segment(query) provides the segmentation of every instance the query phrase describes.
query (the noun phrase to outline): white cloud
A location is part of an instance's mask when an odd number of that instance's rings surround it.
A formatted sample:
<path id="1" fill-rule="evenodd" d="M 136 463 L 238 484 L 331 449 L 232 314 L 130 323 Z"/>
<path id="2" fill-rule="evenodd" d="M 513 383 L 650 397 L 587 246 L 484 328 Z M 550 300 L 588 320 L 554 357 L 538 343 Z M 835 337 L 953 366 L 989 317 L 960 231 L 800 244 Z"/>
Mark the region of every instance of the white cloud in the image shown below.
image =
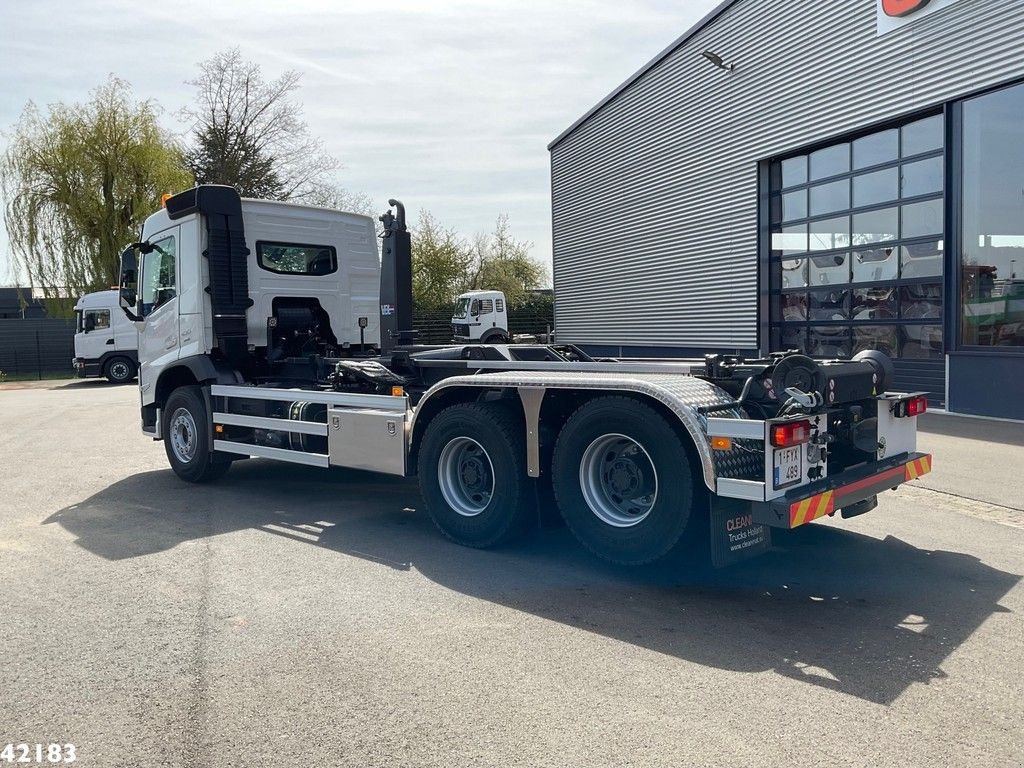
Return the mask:
<path id="1" fill-rule="evenodd" d="M 535 256 L 551 261 L 548 142 L 717 4 L 717 0 L 696 0 L 684 3 L 651 0 L 626 5 L 606 0 L 461 2 L 293 0 L 289 2 L 178 2 L 171 5 L 117 1 L 83 4 L 42 0 L 6 5 L 0 27 L 0 71 L 4 71 L 4 98 L 0 100 L 0 130 L 13 126 L 25 102 L 80 101 L 111 72 L 131 81 L 139 98 L 151 98 L 163 105 L 167 124 L 181 130 L 174 113 L 191 98 L 185 81 L 195 76 L 196 63 L 223 48 L 239 45 L 245 57 L 260 62 L 269 78 L 289 68 L 305 72 L 299 97 L 311 128 L 342 163 L 341 182 L 350 189 L 367 193 L 382 206 L 388 197 L 400 197 L 414 213 L 426 207 L 441 221 L 467 234 L 488 229 L 499 213 L 508 213 L 516 236 L 535 242 Z M 6 238 L 0 232 L 0 283 L 5 278 Z"/>

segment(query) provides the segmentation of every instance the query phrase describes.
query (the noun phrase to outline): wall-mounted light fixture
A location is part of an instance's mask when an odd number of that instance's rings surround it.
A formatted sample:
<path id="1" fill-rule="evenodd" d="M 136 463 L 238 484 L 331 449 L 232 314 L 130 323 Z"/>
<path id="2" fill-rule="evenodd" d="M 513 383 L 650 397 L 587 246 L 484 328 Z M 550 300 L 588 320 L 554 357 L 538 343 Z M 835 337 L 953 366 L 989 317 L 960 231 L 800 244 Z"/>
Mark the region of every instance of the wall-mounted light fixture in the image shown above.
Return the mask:
<path id="1" fill-rule="evenodd" d="M 731 63 L 727 64 L 719 55 L 709 50 L 705 50 L 701 55 L 715 66 L 726 71 L 734 71 L 735 65 Z"/>

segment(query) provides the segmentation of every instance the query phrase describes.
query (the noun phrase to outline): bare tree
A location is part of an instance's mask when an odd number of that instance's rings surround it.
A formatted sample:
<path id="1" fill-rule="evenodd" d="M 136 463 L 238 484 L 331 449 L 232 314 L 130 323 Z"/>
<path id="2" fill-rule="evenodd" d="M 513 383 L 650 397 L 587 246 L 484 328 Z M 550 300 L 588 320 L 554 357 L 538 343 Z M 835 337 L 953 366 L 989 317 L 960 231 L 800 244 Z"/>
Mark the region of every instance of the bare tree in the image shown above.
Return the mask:
<path id="1" fill-rule="evenodd" d="M 328 175 L 338 167 L 338 162 L 325 152 L 322 141 L 310 135 L 307 124 L 301 119 L 301 106 L 292 97 L 299 87 L 301 73 L 289 71 L 269 82 L 264 79 L 259 65 L 244 60 L 238 47 L 216 54 L 199 65 L 201 75 L 188 83 L 196 88 L 196 103 L 181 110 L 183 116 L 192 122 L 192 145 L 185 156 L 198 183 L 216 183 L 235 186 L 243 196 L 271 199 L 303 201 L 314 196 L 330 183 Z"/>

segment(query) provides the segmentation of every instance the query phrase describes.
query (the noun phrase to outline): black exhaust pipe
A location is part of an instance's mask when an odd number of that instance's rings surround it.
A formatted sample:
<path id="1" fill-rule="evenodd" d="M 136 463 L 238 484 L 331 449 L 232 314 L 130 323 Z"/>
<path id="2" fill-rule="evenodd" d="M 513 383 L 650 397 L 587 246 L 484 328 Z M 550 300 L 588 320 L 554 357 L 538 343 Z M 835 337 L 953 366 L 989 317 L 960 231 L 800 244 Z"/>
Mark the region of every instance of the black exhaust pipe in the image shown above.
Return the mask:
<path id="1" fill-rule="evenodd" d="M 404 204 L 391 198 L 387 203 L 396 210 L 394 214 L 389 210 L 380 217 L 383 227 L 382 254 L 380 281 L 380 322 L 382 354 L 387 355 L 398 345 L 405 345 L 414 343 L 415 332 L 412 328 L 412 289 L 411 238 L 406 225 Z"/>

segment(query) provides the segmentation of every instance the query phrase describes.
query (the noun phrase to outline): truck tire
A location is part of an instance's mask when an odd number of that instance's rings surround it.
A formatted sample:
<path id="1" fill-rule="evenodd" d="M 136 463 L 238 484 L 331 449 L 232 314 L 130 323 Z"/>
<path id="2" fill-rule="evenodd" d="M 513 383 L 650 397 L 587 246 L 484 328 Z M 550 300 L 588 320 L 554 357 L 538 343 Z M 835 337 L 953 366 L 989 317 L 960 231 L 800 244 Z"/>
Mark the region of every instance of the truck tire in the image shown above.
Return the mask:
<path id="1" fill-rule="evenodd" d="M 166 454 L 173 470 L 180 478 L 189 482 L 200 483 L 212 481 L 221 477 L 230 469 L 230 459 L 213 451 L 210 441 L 206 408 L 199 386 L 185 386 L 174 390 L 167 399 L 163 415 L 164 422 L 162 426 Z"/>
<path id="2" fill-rule="evenodd" d="M 419 451 L 418 470 L 422 494 L 430 517 L 444 535 L 461 545 L 478 548 L 487 548 L 508 542 L 524 532 L 533 518 L 528 491 L 525 463 L 525 441 L 523 428 L 509 409 L 497 404 L 466 403 L 452 406 L 440 412 L 428 426 Z"/>
<path id="3" fill-rule="evenodd" d="M 644 403 L 627 397 L 607 396 L 593 399 L 576 410 L 563 427 L 556 442 L 552 463 L 552 480 L 559 510 L 573 534 L 586 548 L 603 559 L 623 565 L 641 565 L 664 557 L 677 545 L 687 525 L 693 505 L 694 493 L 690 460 L 680 436 L 660 413 Z"/>
<path id="4" fill-rule="evenodd" d="M 497 331 L 490 331 L 483 336 L 480 343 L 485 344 L 505 344 L 509 342 L 509 336 L 504 332 L 499 330 Z"/>
<path id="5" fill-rule="evenodd" d="M 123 356 L 115 356 L 108 359 L 104 365 L 104 371 L 103 375 L 112 383 L 119 384 L 127 383 L 134 379 L 137 373 L 136 366 L 132 360 Z"/>

